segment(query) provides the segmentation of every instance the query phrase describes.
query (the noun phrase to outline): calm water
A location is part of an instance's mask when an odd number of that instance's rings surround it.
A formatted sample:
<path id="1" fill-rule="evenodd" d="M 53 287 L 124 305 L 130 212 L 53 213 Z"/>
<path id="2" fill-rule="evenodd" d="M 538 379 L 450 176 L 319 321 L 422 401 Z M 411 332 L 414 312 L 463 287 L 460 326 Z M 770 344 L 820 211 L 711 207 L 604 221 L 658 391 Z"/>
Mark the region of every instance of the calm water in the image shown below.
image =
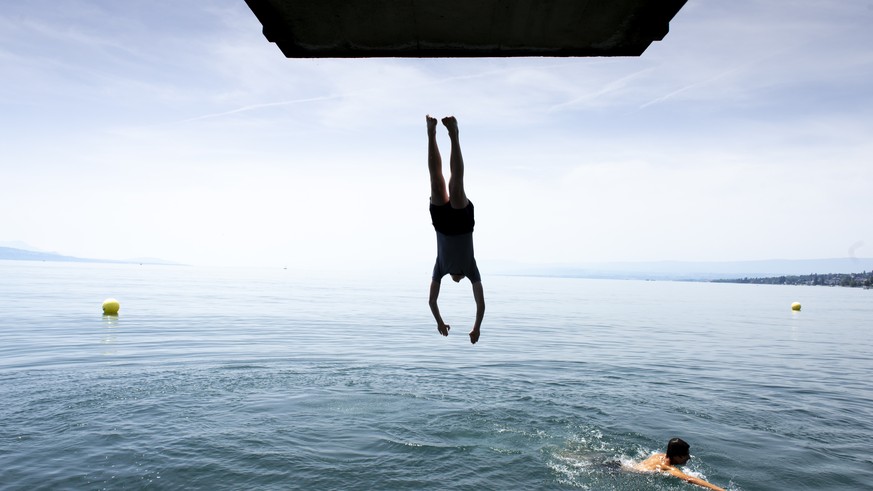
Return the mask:
<path id="1" fill-rule="evenodd" d="M 485 276 L 488 310 L 479 345 L 471 346 L 466 335 L 475 313 L 468 283 L 444 283 L 440 307 L 453 329 L 448 339 L 438 335 L 426 303 L 429 268 L 397 278 L 310 276 L 283 270 L 213 270 L 197 268 L 0 261 L 0 487 L 7 489 L 526 489 L 656 490 L 696 488 L 673 479 L 618 470 L 605 462 L 631 463 L 662 449 L 669 437 L 679 436 L 691 443 L 693 458 L 686 470 L 731 490 L 870 489 L 873 482 L 873 369 L 873 291 L 833 288 Z M 122 306 L 119 317 L 102 317 L 101 302 L 112 295 Z M 801 313 L 789 310 L 793 300 L 804 304 Z"/>

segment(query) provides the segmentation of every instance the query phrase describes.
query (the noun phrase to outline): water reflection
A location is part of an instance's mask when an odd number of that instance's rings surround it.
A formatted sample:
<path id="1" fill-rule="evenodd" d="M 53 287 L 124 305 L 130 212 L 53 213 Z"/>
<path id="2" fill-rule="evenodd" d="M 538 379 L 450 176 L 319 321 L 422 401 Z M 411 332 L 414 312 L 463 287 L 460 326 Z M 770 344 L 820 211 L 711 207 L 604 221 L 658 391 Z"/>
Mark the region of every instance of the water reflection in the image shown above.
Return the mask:
<path id="1" fill-rule="evenodd" d="M 109 315 L 103 314 L 103 332 L 100 343 L 104 347 L 100 354 L 107 355 L 114 355 L 118 353 L 118 349 L 115 345 L 117 341 L 116 331 L 120 324 L 118 315 Z"/>

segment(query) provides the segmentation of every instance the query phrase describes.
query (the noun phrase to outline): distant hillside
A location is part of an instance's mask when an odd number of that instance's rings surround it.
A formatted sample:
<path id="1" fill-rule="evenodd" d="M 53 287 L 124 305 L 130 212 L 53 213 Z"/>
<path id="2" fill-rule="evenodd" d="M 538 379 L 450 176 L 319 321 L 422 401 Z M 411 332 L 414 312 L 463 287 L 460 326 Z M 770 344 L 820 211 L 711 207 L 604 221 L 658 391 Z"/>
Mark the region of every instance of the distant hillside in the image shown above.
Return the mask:
<path id="1" fill-rule="evenodd" d="M 617 279 L 676 280 L 707 281 L 731 279 L 777 277 L 791 275 L 834 274 L 848 274 L 860 271 L 873 271 L 873 258 L 835 258 L 831 259 L 739 261 L 729 262 L 690 262 L 678 261 L 590 263 L 549 265 L 535 265 L 515 263 L 497 263 L 490 265 L 485 261 L 479 261 L 494 274 L 529 276 L 546 276 Z"/>
<path id="2" fill-rule="evenodd" d="M 111 261 L 104 261 L 60 255 L 60 254 L 35 251 L 6 247 L 0 247 L 0 259 L 11 260 L 42 261 L 84 262 L 113 262 Z"/>
<path id="3" fill-rule="evenodd" d="M 100 259 L 84 258 L 63 255 L 55 253 L 21 249 L 10 247 L 6 247 L 0 246 L 0 260 L 39 261 L 68 262 L 107 263 L 126 264 L 155 264 L 170 265 L 177 264 L 158 259 L 150 258 L 134 259 L 121 261 Z"/>

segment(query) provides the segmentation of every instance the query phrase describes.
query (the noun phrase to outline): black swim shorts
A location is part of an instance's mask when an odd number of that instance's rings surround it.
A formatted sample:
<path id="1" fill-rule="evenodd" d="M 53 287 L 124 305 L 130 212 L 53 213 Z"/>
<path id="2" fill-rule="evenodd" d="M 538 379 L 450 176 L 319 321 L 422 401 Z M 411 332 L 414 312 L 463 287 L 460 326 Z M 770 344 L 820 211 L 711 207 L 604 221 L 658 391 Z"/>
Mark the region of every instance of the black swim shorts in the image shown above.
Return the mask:
<path id="1" fill-rule="evenodd" d="M 462 209 L 456 209 L 451 207 L 450 202 L 440 206 L 430 205 L 430 212 L 435 230 L 446 235 L 459 235 L 472 232 L 475 224 L 474 215 L 474 207 L 472 202 L 468 200 L 468 205 Z"/>

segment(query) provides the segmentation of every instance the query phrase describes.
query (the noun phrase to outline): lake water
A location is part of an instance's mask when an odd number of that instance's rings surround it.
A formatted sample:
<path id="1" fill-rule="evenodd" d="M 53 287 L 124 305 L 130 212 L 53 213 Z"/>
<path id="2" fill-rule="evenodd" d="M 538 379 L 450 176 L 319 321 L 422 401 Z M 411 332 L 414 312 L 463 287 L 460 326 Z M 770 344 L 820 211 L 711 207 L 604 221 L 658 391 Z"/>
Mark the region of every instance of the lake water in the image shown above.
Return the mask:
<path id="1" fill-rule="evenodd" d="M 429 265 L 414 274 L 339 277 L 286 271 L 0 261 L 0 489 L 229 489 L 636 490 L 699 489 L 672 478 L 617 469 L 608 462 L 633 463 L 662 448 L 675 435 L 692 444 L 688 472 L 732 490 L 870 489 L 873 482 L 873 339 L 873 291 L 840 288 L 484 276 L 487 310 L 480 343 L 473 346 L 466 335 L 475 314 L 469 283 L 444 282 L 440 306 L 452 330 L 448 339 L 438 335 L 426 301 Z M 121 301 L 120 316 L 103 317 L 100 304 L 109 296 Z M 794 300 L 803 304 L 801 312 L 790 311 Z"/>

